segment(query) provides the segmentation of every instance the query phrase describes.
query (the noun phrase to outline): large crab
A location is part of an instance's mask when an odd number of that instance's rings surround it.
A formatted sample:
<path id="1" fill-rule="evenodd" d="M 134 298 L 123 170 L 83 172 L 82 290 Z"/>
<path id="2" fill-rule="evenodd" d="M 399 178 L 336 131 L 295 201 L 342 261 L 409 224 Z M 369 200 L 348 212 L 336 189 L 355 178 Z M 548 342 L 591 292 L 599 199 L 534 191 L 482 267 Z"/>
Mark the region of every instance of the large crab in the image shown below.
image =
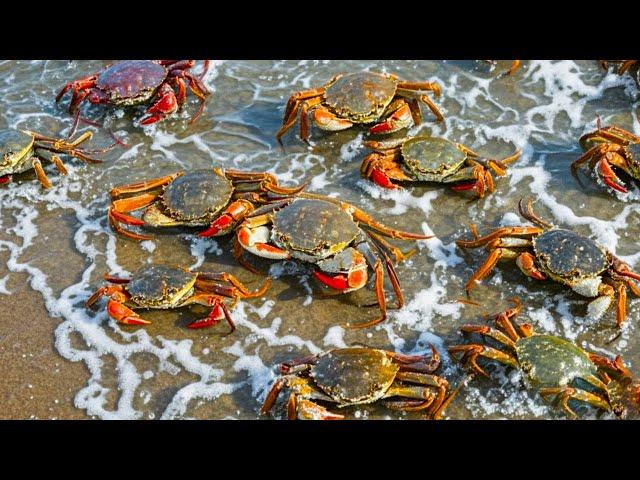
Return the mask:
<path id="1" fill-rule="evenodd" d="M 625 415 L 630 407 L 637 411 L 640 390 L 633 384 L 631 375 L 619 356 L 613 360 L 584 350 L 573 343 L 560 337 L 550 335 L 536 334 L 530 324 L 513 324 L 512 319 L 517 316 L 521 308 L 519 300 L 514 298 L 515 307 L 498 314 L 494 320 L 497 329 L 486 325 L 463 325 L 460 330 L 464 333 L 480 334 L 483 338 L 497 342 L 498 348 L 483 344 L 470 344 L 456 345 L 447 349 L 453 357 L 461 356 L 461 361 L 476 373 L 488 377 L 488 375 L 477 362 L 478 358 L 492 360 L 522 371 L 527 382 L 532 387 L 537 389 L 543 399 L 558 402 L 570 417 L 575 418 L 576 414 L 570 406 L 570 402 L 585 402 L 599 409 L 621 416 Z"/>
<path id="2" fill-rule="evenodd" d="M 235 325 L 222 297 L 234 298 L 234 303 L 240 298 L 250 298 L 263 295 L 271 283 L 270 279 L 257 291 L 251 292 L 237 279 L 232 275 L 224 272 L 198 272 L 162 265 L 144 266 L 127 279 L 105 275 L 105 279 L 111 284 L 100 288 L 87 300 L 87 307 L 91 306 L 102 296 L 108 296 L 107 313 L 119 323 L 131 325 L 151 324 L 131 309 L 173 309 L 194 304 L 210 306 L 211 310 L 206 318 L 192 322 L 187 326 L 193 329 L 213 326 L 224 318 L 231 328 L 231 332 L 235 331 Z"/>
<path id="3" fill-rule="evenodd" d="M 44 188 L 51 188 L 52 184 L 45 172 L 42 165 L 41 160 L 49 161 L 55 165 L 59 172 L 65 175 L 69 173 L 58 155 L 68 155 L 88 163 L 98 163 L 102 161 L 91 156 L 96 153 L 103 153 L 109 149 L 93 150 L 86 150 L 77 147 L 92 137 L 92 132 L 85 132 L 74 140 L 70 138 L 58 139 L 27 130 L 4 129 L 0 131 L 0 185 L 10 181 L 12 174 L 17 174 L 33 169 L 38 179 Z"/>
<path id="4" fill-rule="evenodd" d="M 482 266 L 477 269 L 465 286 L 467 293 L 483 278 L 491 271 L 500 259 L 515 259 L 518 266 L 525 275 L 540 280 L 552 280 L 568 286 L 575 292 L 584 297 L 597 297 L 588 304 L 588 317 L 598 320 L 609 307 L 617 294 L 618 298 L 616 314 L 617 326 L 621 326 L 626 317 L 627 286 L 636 296 L 640 296 L 640 289 L 632 280 L 640 280 L 640 275 L 632 271 L 628 265 L 608 250 L 589 238 L 565 229 L 558 228 L 544 221 L 533 212 L 531 199 L 525 207 L 522 198 L 519 203 L 519 211 L 521 216 L 538 226 L 523 226 L 501 227 L 481 238 L 472 226 L 473 240 L 456 240 L 458 246 L 465 249 L 485 246 L 490 253 Z"/>
<path id="5" fill-rule="evenodd" d="M 586 152 L 571 164 L 572 173 L 576 176 L 578 167 L 587 162 L 589 167 L 604 184 L 616 191 L 627 194 L 627 189 L 615 173 L 615 169 L 620 169 L 633 178 L 640 180 L 640 137 L 621 128 L 614 126 L 603 127 L 599 125 L 597 129 L 582 136 L 579 141 L 581 146 Z"/>
<path id="6" fill-rule="evenodd" d="M 358 290 L 367 284 L 369 266 L 375 274 L 375 293 L 381 312 L 381 316 L 369 322 L 351 327 L 357 328 L 369 327 L 383 321 L 386 317 L 383 264 L 387 271 L 400 307 L 405 303 L 397 275 L 390 257 L 400 262 L 416 251 L 405 254 L 378 235 L 407 240 L 412 239 L 428 239 L 432 236 L 406 232 L 390 228 L 376 221 L 366 213 L 350 204 L 325 196 L 302 192 L 295 197 L 261 207 L 249 215 L 238 228 L 235 255 L 239 262 L 251 269 L 242 258 L 243 249 L 258 256 L 271 259 L 295 259 L 312 265 L 315 278 L 330 288 L 343 292 Z"/>
<path id="7" fill-rule="evenodd" d="M 484 158 L 462 144 L 455 143 L 443 138 L 422 135 L 417 137 L 396 139 L 384 142 L 372 141 L 365 142 L 366 146 L 375 150 L 364 158 L 361 168 L 362 175 L 382 187 L 392 189 L 399 188 L 396 182 L 411 182 L 424 181 L 454 184 L 451 188 L 456 191 L 475 189 L 477 197 L 482 198 L 486 189 L 493 193 L 494 187 L 491 171 L 500 176 L 506 173 L 506 165 L 517 160 L 521 154 L 520 150 L 502 160 L 496 160 Z"/>
<path id="8" fill-rule="evenodd" d="M 287 419 L 304 419 L 323 420 L 344 419 L 343 415 L 331 412 L 315 402 L 319 401 L 334 404 L 339 408 L 372 403 L 384 399 L 388 408 L 405 411 L 424 411 L 428 417 L 437 419 L 456 393 L 448 395 L 448 381 L 434 374 L 440 362 L 438 351 L 431 345 L 432 356 L 406 355 L 379 349 L 363 348 L 346 348 L 336 349 L 280 364 L 281 375 L 273 384 L 261 409 L 262 414 L 269 413 L 283 388 L 288 394 Z"/>
<path id="9" fill-rule="evenodd" d="M 409 82 L 401 80 L 394 75 L 363 71 L 350 74 L 337 75 L 326 84 L 321 87 L 295 93 L 289 99 L 284 114 L 283 126 L 277 133 L 277 139 L 281 143 L 281 137 L 294 125 L 300 110 L 300 138 L 308 142 L 309 134 L 308 114 L 312 112 L 315 125 L 321 129 L 331 131 L 343 130 L 351 127 L 355 124 L 377 123 L 369 129 L 370 133 L 390 133 L 410 126 L 413 122 L 420 123 L 422 118 L 419 102 L 425 103 L 440 122 L 445 118 L 427 94 L 430 90 L 438 97 L 441 91 L 438 83 L 426 82 Z"/>
<path id="10" fill-rule="evenodd" d="M 137 226 L 166 227 L 184 226 L 195 227 L 209 227 L 200 232 L 200 236 L 219 236 L 230 232 L 246 215 L 254 210 L 256 203 L 267 203 L 269 193 L 280 197 L 297 193 L 305 187 L 289 188 L 281 187 L 273 175 L 266 173 L 257 173 L 228 169 L 213 168 L 186 172 L 181 171 L 169 175 L 140 182 L 114 187 L 111 191 L 112 202 L 108 214 L 110 224 L 115 231 L 127 237 L 139 240 L 146 240 L 152 237 L 125 230 L 120 223 Z M 128 213 L 145 208 L 141 219 L 128 215 Z"/>
<path id="11" fill-rule="evenodd" d="M 188 71 L 195 65 L 195 60 L 126 60 L 113 63 L 99 72 L 66 84 L 57 95 L 56 102 L 60 101 L 67 91 L 72 89 L 73 93 L 68 112 L 74 113 L 86 98 L 93 104 L 107 104 L 117 106 L 130 106 L 153 102 L 146 112 L 140 123 L 145 125 L 154 123 L 177 111 L 186 100 L 187 82 L 190 90 L 201 100 L 199 108 L 190 121 L 191 124 L 199 117 L 203 110 L 206 97 L 210 92 L 201 80 L 208 68 L 210 62 L 206 61 L 199 79 Z M 173 89 L 177 88 L 177 96 Z"/>

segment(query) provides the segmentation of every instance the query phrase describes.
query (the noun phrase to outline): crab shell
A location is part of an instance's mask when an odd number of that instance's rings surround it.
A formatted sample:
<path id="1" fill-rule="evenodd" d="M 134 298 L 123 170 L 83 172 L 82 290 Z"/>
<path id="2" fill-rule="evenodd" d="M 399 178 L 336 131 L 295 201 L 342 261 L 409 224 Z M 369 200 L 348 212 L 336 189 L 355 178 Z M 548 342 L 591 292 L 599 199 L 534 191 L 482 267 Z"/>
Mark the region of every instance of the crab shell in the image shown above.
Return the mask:
<path id="1" fill-rule="evenodd" d="M 273 241 L 280 247 L 290 252 L 293 257 L 301 260 L 315 263 L 345 249 L 350 243 L 354 241 L 361 231 L 351 215 L 332 203 L 314 199 L 297 199 L 274 214 L 272 234 Z"/>
<path id="2" fill-rule="evenodd" d="M 393 382 L 399 369 L 398 365 L 391 360 L 383 351 L 365 348 L 345 348 L 330 351 L 319 357 L 315 364 L 311 367 L 310 376 L 319 388 L 341 407 L 358 404 L 371 403 L 382 398 Z"/>
<path id="3" fill-rule="evenodd" d="M 401 150 L 404 164 L 410 172 L 412 176 L 421 181 L 440 181 L 445 177 L 459 170 L 463 165 L 467 157 L 467 155 L 457 147 L 455 143 L 442 138 L 427 136 L 418 136 L 408 140 L 402 144 Z"/>
<path id="4" fill-rule="evenodd" d="M 180 176 L 165 186 L 159 202 L 160 208 L 155 205 L 146 210 L 143 216 L 143 220 L 152 225 L 159 223 L 155 218 L 160 215 L 165 215 L 188 226 L 208 226 L 217 216 L 220 211 L 228 205 L 234 190 L 230 180 L 208 169 L 193 171 Z"/>
<path id="5" fill-rule="evenodd" d="M 640 143 L 634 143 L 624 147 L 625 153 L 625 157 L 630 168 L 631 169 L 625 169 L 625 171 L 636 179 L 640 179 Z"/>
<path id="6" fill-rule="evenodd" d="M 34 152 L 34 137 L 22 131 L 10 129 L 0 130 L 0 176 L 8 174 L 19 173 L 23 172 L 32 168 L 32 164 L 28 161 Z"/>
<path id="7" fill-rule="evenodd" d="M 181 299 L 192 294 L 197 274 L 177 268 L 160 265 L 155 265 L 141 268 L 132 277 L 126 288 L 131 297 L 129 301 L 136 306 L 145 308 L 164 309 L 174 308 L 180 304 Z"/>
<path id="8" fill-rule="evenodd" d="M 369 123 L 380 118 L 395 96 L 398 83 L 392 78 L 383 74 L 362 71 L 341 76 L 327 87 L 324 96 L 325 104 L 334 111 L 337 115 L 354 123 Z"/>
<path id="9" fill-rule="evenodd" d="M 101 72 L 97 79 L 95 87 L 109 96 L 111 102 L 117 105 L 134 105 L 146 102 L 152 98 L 158 88 L 166 79 L 168 71 L 164 66 L 149 60 L 127 60 L 115 63 Z"/>
<path id="10" fill-rule="evenodd" d="M 522 369 L 526 374 L 532 386 L 539 388 L 544 387 L 556 387 L 570 385 L 576 379 L 592 376 L 597 376 L 598 371 L 596 366 L 590 359 L 588 353 L 571 342 L 556 336 L 546 335 L 535 335 L 517 340 L 515 347 L 518 361 Z"/>
<path id="11" fill-rule="evenodd" d="M 609 267 L 609 258 L 606 250 L 591 239 L 565 229 L 553 229 L 544 232 L 538 236 L 533 238 L 533 246 L 535 254 L 540 263 L 541 269 L 555 280 L 570 285 L 587 278 L 595 278 Z"/>

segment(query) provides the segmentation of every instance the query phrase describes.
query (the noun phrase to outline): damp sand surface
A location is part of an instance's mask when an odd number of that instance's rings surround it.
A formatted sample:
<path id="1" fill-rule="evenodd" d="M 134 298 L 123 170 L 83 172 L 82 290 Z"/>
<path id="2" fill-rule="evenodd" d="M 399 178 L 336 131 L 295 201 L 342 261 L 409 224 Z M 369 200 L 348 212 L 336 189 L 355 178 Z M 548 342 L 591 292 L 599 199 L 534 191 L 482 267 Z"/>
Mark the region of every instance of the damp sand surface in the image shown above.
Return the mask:
<path id="1" fill-rule="evenodd" d="M 640 196 L 635 188 L 624 198 L 615 198 L 586 174 L 581 174 L 582 186 L 569 173 L 569 164 L 582 153 L 576 139 L 595 126 L 596 117 L 640 134 L 637 118 L 638 91 L 634 78 L 605 72 L 595 61 L 525 61 L 513 78 L 498 75 L 510 62 L 498 62 L 497 68 L 476 61 L 215 61 L 204 80 L 213 92 L 199 121 L 190 127 L 187 121 L 198 105 L 192 94 L 182 113 L 154 126 L 141 127 L 135 123 L 144 110 L 117 110 L 86 104 L 82 115 L 105 124 L 104 128 L 80 125 L 94 131 L 96 145 L 111 144 L 110 130 L 129 146 L 112 150 L 98 166 L 67 160 L 69 176 L 59 176 L 52 166 L 45 167 L 54 185 L 48 192 L 41 189 L 32 171 L 18 175 L 0 190 L 0 383 L 2 418 L 58 418 L 151 419 L 158 418 L 255 419 L 281 361 L 347 345 L 367 345 L 412 354 L 426 352 L 433 343 L 443 354 L 442 374 L 455 384 L 465 376 L 443 347 L 463 341 L 456 331 L 464 323 L 485 323 L 483 316 L 510 306 L 509 299 L 518 295 L 525 304 L 520 320 L 531 322 L 537 331 L 564 336 L 602 354 L 621 354 L 632 370 L 640 371 L 640 342 L 637 334 L 640 302 L 630 295 L 627 322 L 617 339 L 613 308 L 598 323 L 585 320 L 587 301 L 559 285 L 525 278 L 513 264 L 503 264 L 471 293 L 479 308 L 459 303 L 466 280 L 486 255 L 482 250 L 465 253 L 455 247 L 455 239 L 469 236 L 467 225 L 476 224 L 483 233 L 498 226 L 521 224 L 516 205 L 521 196 L 536 198 L 536 211 L 547 220 L 596 239 L 639 270 Z M 143 328 L 118 325 L 105 314 L 103 301 L 96 310 L 87 310 L 83 303 L 101 285 L 104 272 L 124 276 L 147 264 L 160 263 L 233 273 L 253 289 L 264 280 L 236 265 L 230 254 L 231 243 L 228 238 L 200 239 L 191 231 L 153 231 L 153 240 L 140 243 L 115 236 L 107 224 L 108 191 L 115 185 L 148 179 L 181 170 L 214 166 L 272 172 L 289 186 L 311 179 L 309 191 L 335 196 L 357 205 L 391 227 L 437 235 L 437 239 L 415 242 L 419 252 L 397 268 L 406 300 L 405 308 L 390 311 L 387 322 L 368 330 L 347 330 L 341 325 L 369 320 L 377 314 L 375 308 L 361 306 L 371 301 L 371 292 L 327 297 L 306 270 L 290 262 L 256 262 L 277 279 L 264 297 L 239 302 L 232 314 L 239 328 L 229 336 L 225 324 L 204 330 L 188 330 L 185 325 L 207 314 L 204 308 L 140 312 L 154 323 Z M 298 141 L 295 128 L 284 137 L 284 153 L 274 140 L 290 93 L 322 85 L 337 74 L 364 69 L 389 72 L 411 81 L 439 81 L 443 94 L 437 101 L 447 119 L 438 125 L 425 107 L 423 123 L 411 128 L 408 134 L 432 134 L 460 142 L 488 157 L 505 157 L 519 147 L 524 153 L 505 178 L 496 179 L 496 193 L 478 202 L 436 184 L 412 184 L 402 191 L 385 191 L 360 178 L 359 166 L 366 153 L 363 128 L 328 134 L 313 128 L 310 146 Z M 45 133 L 67 132 L 73 121 L 66 111 L 68 96 L 58 106 L 52 100 L 65 82 L 100 70 L 108 62 L 0 61 L 0 128 L 25 128 Z M 445 419 L 565 418 L 525 386 L 518 371 L 488 364 L 491 379 L 473 379 L 445 412 Z M 349 418 L 421 418 L 418 413 L 401 414 L 375 404 L 344 409 Z M 598 418 L 597 411 L 583 410 L 585 418 Z M 396 242 L 404 250 L 412 244 Z"/>

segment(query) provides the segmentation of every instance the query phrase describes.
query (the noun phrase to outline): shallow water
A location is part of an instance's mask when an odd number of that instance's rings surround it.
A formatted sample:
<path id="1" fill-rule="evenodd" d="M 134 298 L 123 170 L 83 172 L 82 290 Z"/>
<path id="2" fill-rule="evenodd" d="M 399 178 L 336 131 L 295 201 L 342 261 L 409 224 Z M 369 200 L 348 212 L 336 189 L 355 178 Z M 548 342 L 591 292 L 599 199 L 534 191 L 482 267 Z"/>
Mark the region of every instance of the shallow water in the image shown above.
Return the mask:
<path id="1" fill-rule="evenodd" d="M 627 322 L 618 338 L 612 308 L 599 323 L 584 320 L 587 301 L 559 285 L 525 278 L 513 264 L 500 265 L 471 295 L 482 307 L 459 304 L 465 282 L 484 257 L 482 249 L 463 254 L 453 240 L 469 235 L 466 225 L 476 223 L 484 232 L 496 226 L 521 224 L 516 208 L 520 197 L 536 197 L 536 211 L 545 218 L 598 240 L 638 269 L 639 208 L 637 191 L 620 202 L 583 173 L 582 188 L 569 173 L 569 164 L 580 155 L 578 136 L 595 126 L 595 118 L 640 133 L 636 115 L 639 91 L 631 76 L 604 72 L 595 61 L 526 61 L 513 77 L 497 76 L 510 62 L 499 62 L 495 69 L 482 62 L 441 61 L 328 62 L 324 61 L 215 61 L 205 79 L 212 92 L 200 121 L 189 127 L 186 122 L 197 106 L 193 96 L 182 114 L 149 128 L 133 125 L 143 111 L 111 111 L 99 106 L 84 106 L 84 116 L 105 121 L 105 125 L 131 147 L 114 149 L 100 166 L 67 160 L 68 176 L 63 178 L 50 166 L 45 167 L 55 187 L 45 192 L 29 171 L 0 188 L 0 353 L 0 391 L 8 396 L 1 418 L 258 418 L 258 410 L 276 373 L 273 364 L 333 347 L 361 344 L 408 353 L 424 352 L 432 342 L 443 354 L 442 372 L 454 385 L 465 376 L 442 347 L 463 340 L 456 332 L 460 324 L 482 322 L 483 315 L 509 306 L 509 299 L 517 294 L 526 303 L 520 321 L 530 321 L 538 331 L 562 335 L 601 353 L 621 354 L 632 370 L 640 371 L 640 342 L 636 336 L 640 302 L 630 296 Z M 185 325 L 203 315 L 203 308 L 142 312 L 153 324 L 143 328 L 117 325 L 102 309 L 86 310 L 83 302 L 101 285 L 104 272 L 125 276 L 146 263 L 164 263 L 231 272 L 254 288 L 262 279 L 233 264 L 228 239 L 199 239 L 190 233 L 158 232 L 153 240 L 141 243 L 114 236 L 106 221 L 109 188 L 185 169 L 215 166 L 275 172 L 286 186 L 313 179 L 308 190 L 336 196 L 359 206 L 390 226 L 437 235 L 437 239 L 417 242 L 419 253 L 397 267 L 407 303 L 402 310 L 391 310 L 387 322 L 369 330 L 344 330 L 340 324 L 369 320 L 377 310 L 358 306 L 358 296 L 321 297 L 308 275 L 290 263 L 272 265 L 270 272 L 278 277 L 264 298 L 241 301 L 232 313 L 239 329 L 227 337 L 225 326 L 193 331 Z M 286 135 L 284 154 L 275 141 L 286 101 L 291 92 L 322 85 L 336 74 L 361 69 L 386 71 L 412 81 L 439 81 L 444 94 L 437 101 L 447 120 L 437 125 L 426 108 L 423 122 L 408 133 L 430 133 L 463 143 L 487 156 L 503 157 L 520 147 L 524 154 L 496 184 L 496 193 L 478 201 L 432 184 L 417 184 L 402 191 L 385 191 L 361 179 L 358 167 L 367 150 L 362 146 L 363 129 L 327 134 L 313 129 L 311 147 L 297 140 L 295 129 Z M 67 132 L 72 122 L 66 110 L 68 97 L 57 106 L 52 99 L 66 81 L 98 71 L 106 62 L 7 61 L 0 63 L 0 127 L 27 128 L 45 133 Z M 474 378 L 447 409 L 445 418 L 564 418 L 523 385 L 519 373 L 490 365 L 491 380 Z M 374 405 L 348 410 L 356 418 L 419 418 L 418 414 L 399 414 Z M 113 141 L 105 129 L 92 128 L 98 146 Z"/>

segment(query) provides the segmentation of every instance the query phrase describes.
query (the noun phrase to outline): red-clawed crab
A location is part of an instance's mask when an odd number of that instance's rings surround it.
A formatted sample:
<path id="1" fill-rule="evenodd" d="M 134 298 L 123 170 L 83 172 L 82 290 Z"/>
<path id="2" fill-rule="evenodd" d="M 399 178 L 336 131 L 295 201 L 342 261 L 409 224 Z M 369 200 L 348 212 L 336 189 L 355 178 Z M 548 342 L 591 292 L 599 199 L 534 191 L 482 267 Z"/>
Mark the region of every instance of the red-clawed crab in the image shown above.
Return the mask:
<path id="1" fill-rule="evenodd" d="M 307 142 L 309 137 L 308 113 L 312 113 L 315 125 L 322 130 L 333 131 L 344 130 L 356 124 L 367 124 L 377 122 L 368 132 L 378 134 L 395 132 L 414 123 L 420 123 L 422 118 L 419 102 L 426 104 L 440 122 L 445 118 L 438 108 L 426 94 L 431 90 L 436 96 L 440 96 L 440 87 L 437 83 L 427 82 L 408 82 L 400 79 L 394 75 L 363 71 L 350 74 L 339 74 L 322 87 L 295 93 L 289 99 L 284 114 L 283 126 L 277 133 L 276 137 L 281 143 L 281 137 L 294 125 L 300 110 L 300 138 Z"/>
<path id="2" fill-rule="evenodd" d="M 213 168 L 176 173 L 140 182 L 114 187 L 111 191 L 112 202 L 108 214 L 110 225 L 116 232 L 127 237 L 139 240 L 147 240 L 151 237 L 126 230 L 119 223 L 136 226 L 155 227 L 209 227 L 198 234 L 202 236 L 217 236 L 229 233 L 244 217 L 255 209 L 255 204 L 269 203 L 269 194 L 275 194 L 279 200 L 284 196 L 296 194 L 306 187 L 287 188 L 279 186 L 276 177 L 268 173 L 248 172 L 229 169 Z M 145 208 L 141 219 L 127 214 Z"/>
<path id="3" fill-rule="evenodd" d="M 404 411 L 423 411 L 428 418 L 438 419 L 457 391 L 447 395 L 449 386 L 446 380 L 434 374 L 440 363 L 440 357 L 435 347 L 431 346 L 433 356 L 407 355 L 371 348 L 341 348 L 280 364 L 281 376 L 275 381 L 261 409 L 261 414 L 266 414 L 272 409 L 281 391 L 288 393 L 287 419 L 328 420 L 344 419 L 343 415 L 335 414 L 316 402 L 326 402 L 341 408 L 372 403 L 381 400 L 388 408 Z"/>
<path id="4" fill-rule="evenodd" d="M 237 230 L 235 257 L 242 264 L 253 270 L 242 258 L 243 249 L 263 258 L 283 260 L 295 259 L 313 266 L 315 278 L 330 288 L 343 292 L 358 290 L 367 284 L 369 267 L 373 269 L 375 276 L 375 293 L 381 312 L 381 316 L 369 322 L 349 326 L 353 328 L 370 327 L 386 319 L 383 264 L 387 271 L 400 308 L 405 302 L 391 257 L 398 261 L 408 258 L 415 250 L 405 254 L 373 231 L 388 237 L 402 239 L 428 239 L 432 236 L 400 231 L 388 227 L 376 221 L 363 211 L 350 204 L 325 196 L 302 192 L 295 197 L 258 208 L 247 217 Z"/>
<path id="5" fill-rule="evenodd" d="M 505 175 L 508 164 L 517 160 L 522 152 L 518 151 L 503 160 L 484 158 L 467 147 L 443 138 L 426 135 L 420 135 L 415 137 L 397 139 L 383 142 L 375 141 L 366 141 L 364 145 L 375 150 L 365 157 L 361 166 L 361 174 L 383 188 L 394 189 L 400 188 L 396 182 L 437 182 L 451 185 L 453 191 L 474 190 L 478 198 L 482 198 L 487 190 L 493 193 L 494 185 L 491 171 L 500 176 Z"/>
<path id="6" fill-rule="evenodd" d="M 210 306 L 211 310 L 206 318 L 191 323 L 187 326 L 193 329 L 213 326 L 225 318 L 231 329 L 230 333 L 235 330 L 235 326 L 222 297 L 234 298 L 234 303 L 241 298 L 251 298 L 263 295 L 271 283 L 271 278 L 257 291 L 251 292 L 237 279 L 232 275 L 224 272 L 194 272 L 184 269 L 160 265 L 144 266 L 132 275 L 129 280 L 105 275 L 105 279 L 111 284 L 100 288 L 87 300 L 87 307 L 91 306 L 104 295 L 108 296 L 107 313 L 119 323 L 131 325 L 143 325 L 152 323 L 138 315 L 132 308 L 145 309 L 173 309 L 194 304 Z"/>
<path id="7" fill-rule="evenodd" d="M 467 334 L 478 334 L 485 340 L 496 343 L 497 347 L 478 343 L 456 345 L 449 348 L 449 353 L 454 357 L 460 356 L 461 362 L 471 368 L 473 372 L 488 377 L 486 373 L 476 361 L 480 358 L 495 361 L 522 371 L 527 384 L 538 391 L 541 397 L 559 404 L 571 418 L 577 417 L 569 402 L 583 402 L 621 417 L 638 410 L 639 390 L 630 373 L 619 356 L 612 360 L 601 355 L 585 351 L 574 343 L 560 337 L 535 333 L 531 324 L 516 324 L 511 320 L 518 315 L 522 305 L 516 297 L 514 307 L 498 314 L 494 320 L 497 329 L 486 325 L 463 325 L 460 330 Z"/>
<path id="8" fill-rule="evenodd" d="M 620 328 L 626 317 L 627 286 L 636 296 L 640 296 L 640 289 L 633 280 L 640 281 L 640 274 L 633 272 L 628 265 L 608 250 L 589 238 L 565 229 L 558 228 L 540 218 L 533 212 L 531 199 L 525 208 L 523 198 L 519 203 L 519 211 L 522 217 L 538 226 L 523 226 L 501 227 L 481 238 L 473 227 L 474 240 L 457 240 L 456 244 L 460 247 L 466 249 L 485 247 L 490 253 L 488 257 L 467 282 L 465 289 L 468 294 L 477 282 L 490 273 L 500 259 L 515 259 L 517 265 L 524 274 L 537 280 L 545 280 L 549 279 L 568 286 L 575 292 L 582 296 L 595 299 L 588 304 L 588 317 L 599 320 L 618 295 L 616 324 Z"/>
<path id="9" fill-rule="evenodd" d="M 126 60 L 113 63 L 99 72 L 84 78 L 66 84 L 56 97 L 56 101 L 60 101 L 67 91 L 72 89 L 73 93 L 68 112 L 74 113 L 86 98 L 93 104 L 106 104 L 116 106 L 130 106 L 153 102 L 146 112 L 140 123 L 145 125 L 154 123 L 177 111 L 186 100 L 187 82 L 190 90 L 201 100 L 199 109 L 193 116 L 190 123 L 194 122 L 203 111 L 206 97 L 210 92 L 201 80 L 208 68 L 209 62 L 205 60 L 204 69 L 199 78 L 188 72 L 195 64 L 195 60 Z M 177 89 L 177 96 L 173 89 Z"/>
<path id="10" fill-rule="evenodd" d="M 612 189 L 622 193 L 627 193 L 627 189 L 615 173 L 614 169 L 619 169 L 635 179 L 640 180 L 640 137 L 619 127 L 613 126 L 601 127 L 599 124 L 597 129 L 582 136 L 579 140 L 581 146 L 586 152 L 571 164 L 572 173 L 576 176 L 578 168 L 587 162 L 589 167 L 600 181 Z"/>

